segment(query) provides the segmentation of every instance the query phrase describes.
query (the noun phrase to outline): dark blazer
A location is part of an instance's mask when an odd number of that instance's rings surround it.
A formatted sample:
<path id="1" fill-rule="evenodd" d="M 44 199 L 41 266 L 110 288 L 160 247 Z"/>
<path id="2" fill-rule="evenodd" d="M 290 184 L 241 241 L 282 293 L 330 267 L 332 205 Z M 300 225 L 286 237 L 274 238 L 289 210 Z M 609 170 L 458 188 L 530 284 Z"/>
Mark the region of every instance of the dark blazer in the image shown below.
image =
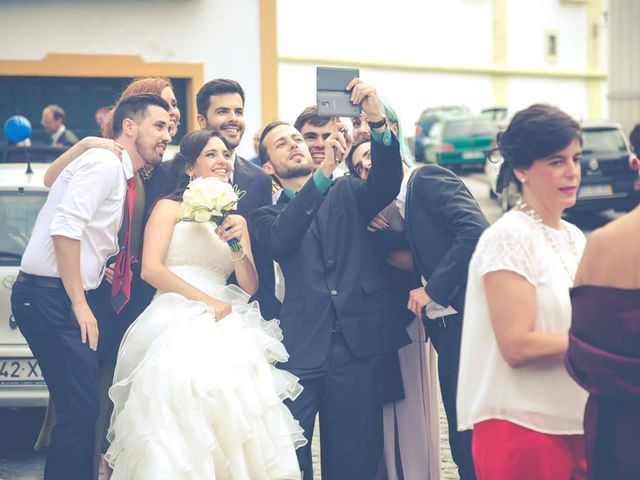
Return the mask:
<path id="1" fill-rule="evenodd" d="M 59 145 L 63 146 L 68 147 L 72 146 L 78 142 L 78 138 L 72 131 L 65 127 L 64 131 L 58 140 L 54 144 L 52 140 L 52 145 Z"/>
<path id="2" fill-rule="evenodd" d="M 266 205 L 271 205 L 272 201 L 272 182 L 271 177 L 260 168 L 248 161 L 236 155 L 236 159 L 234 163 L 233 183 L 246 193 L 238 204 L 237 213 L 248 219 L 250 214 L 256 209 Z"/>
<path id="3" fill-rule="evenodd" d="M 407 343 L 409 339 L 391 300 L 390 284 L 386 278 L 369 240 L 366 227 L 373 217 L 396 197 L 403 175 L 397 140 L 390 147 L 372 141 L 373 167 L 366 182 L 351 175 L 337 179 L 325 194 L 320 194 L 312 177 L 290 201 L 283 193 L 276 205 L 260 208 L 251 215 L 250 224 L 257 241 L 280 263 L 285 279 L 285 297 L 280 316 L 285 345 L 291 357 L 284 367 L 289 370 L 302 372 L 321 367 L 328 355 L 333 330 L 340 329 L 354 356 L 362 358 L 394 350 Z"/>
<path id="4" fill-rule="evenodd" d="M 432 300 L 443 306 L 451 306 L 461 313 L 463 311 L 469 263 L 480 235 L 489 224 L 473 196 L 458 176 L 447 169 L 437 165 L 429 164 L 416 169 L 409 180 L 407 188 L 405 212 L 405 229 L 416 261 L 415 265 L 427 281 L 426 292 Z"/>
<path id="5" fill-rule="evenodd" d="M 272 178 L 260 168 L 237 155 L 234 165 L 234 184 L 246 192 L 238 205 L 237 213 L 243 216 L 248 220 L 251 213 L 261 207 L 272 204 Z M 257 242 L 250 231 L 253 256 L 259 279 L 259 287 L 253 299 L 258 301 L 263 318 L 269 319 L 277 317 L 281 306 L 275 295 L 275 278 L 273 260 L 270 256 Z M 235 278 L 231 278 L 231 282 L 235 283 Z"/>

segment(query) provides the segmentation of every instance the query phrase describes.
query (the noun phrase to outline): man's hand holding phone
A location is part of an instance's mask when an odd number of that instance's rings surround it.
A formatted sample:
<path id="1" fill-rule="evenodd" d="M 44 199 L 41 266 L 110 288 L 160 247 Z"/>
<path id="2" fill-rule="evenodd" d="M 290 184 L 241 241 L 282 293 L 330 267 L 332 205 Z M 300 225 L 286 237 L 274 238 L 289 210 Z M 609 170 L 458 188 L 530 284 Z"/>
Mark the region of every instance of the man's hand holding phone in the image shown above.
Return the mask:
<path id="1" fill-rule="evenodd" d="M 353 143 L 353 138 L 346 126 L 341 122 L 334 122 L 332 132 L 325 142 L 325 157 L 319 168 L 325 176 L 330 177 L 337 166 L 348 155 Z"/>
<path id="2" fill-rule="evenodd" d="M 363 113 L 366 116 L 369 123 L 374 123 L 379 122 L 385 118 L 376 90 L 373 86 L 364 82 L 360 78 L 355 78 L 350 81 L 346 88 L 351 94 L 351 102 L 355 105 L 361 105 Z"/>

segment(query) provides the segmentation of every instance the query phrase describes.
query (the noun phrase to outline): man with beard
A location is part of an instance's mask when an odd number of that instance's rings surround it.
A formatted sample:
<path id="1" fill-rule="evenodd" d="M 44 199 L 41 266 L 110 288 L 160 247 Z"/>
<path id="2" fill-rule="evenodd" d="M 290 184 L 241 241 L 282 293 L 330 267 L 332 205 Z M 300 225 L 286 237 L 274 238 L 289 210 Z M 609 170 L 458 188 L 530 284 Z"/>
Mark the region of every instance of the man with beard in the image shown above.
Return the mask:
<path id="1" fill-rule="evenodd" d="M 317 169 L 324 159 L 325 143 L 331 134 L 335 123 L 340 121 L 338 117 L 326 117 L 318 116 L 317 106 L 311 106 L 304 109 L 302 113 L 297 118 L 294 124 L 294 128 L 302 134 L 304 140 L 307 145 L 311 155 L 313 163 L 313 171 Z"/>
<path id="2" fill-rule="evenodd" d="M 101 283 L 107 258 L 118 251 L 118 232 L 121 222 L 131 222 L 135 191 L 134 173 L 144 166 L 160 163 L 169 140 L 169 104 L 157 95 L 144 94 L 127 97 L 116 106 L 114 117 L 114 137 L 123 146 L 122 161 L 110 150 L 98 148 L 88 150 L 65 168 L 54 183 L 36 221 L 32 235 L 22 259 L 20 272 L 12 291 L 12 311 L 18 325 L 39 363 L 58 414 L 57 422 L 53 430 L 44 473 L 44 479 L 88 479 L 92 477 L 95 423 L 98 412 L 98 362 L 97 353 L 99 330 L 94 312 L 87 301 L 86 292 L 95 289 Z M 113 301 L 121 308 L 127 303 L 130 284 L 130 236 L 126 236 L 116 264 L 121 266 L 116 277 Z"/>
<path id="3" fill-rule="evenodd" d="M 246 192 L 238 205 L 238 213 L 246 217 L 255 209 L 271 203 L 271 179 L 259 168 L 237 154 L 235 150 L 240 143 L 246 127 L 244 114 L 245 94 L 239 83 L 229 79 L 215 79 L 206 83 L 198 92 L 196 97 L 198 113 L 197 117 L 200 128 L 218 130 L 227 142 L 232 158 L 230 181 Z"/>
<path id="4" fill-rule="evenodd" d="M 402 164 L 397 140 L 388 129 L 374 88 L 355 78 L 348 86 L 353 104 L 360 104 L 374 130 L 373 166 L 366 182 L 352 175 L 330 180 L 337 165 L 350 147 L 351 137 L 344 132 L 344 126 L 337 121 L 325 144 L 325 158 L 313 174 L 313 160 L 300 132 L 285 122 L 275 122 L 265 127 L 261 137 L 260 156 L 266 170 L 277 178 L 283 187 L 283 193 L 275 206 L 261 207 L 251 215 L 250 225 L 258 242 L 279 262 L 285 278 L 285 297 L 279 318 L 290 360 L 282 366 L 300 378 L 303 391 L 289 406 L 295 418 L 299 420 L 309 444 L 296 452 L 305 478 L 313 478 L 310 448 L 316 414 L 320 411 L 320 425 L 323 478 L 357 480 L 374 478 L 382 449 L 382 385 L 380 379 L 382 355 L 409 342 L 402 324 L 396 321 L 388 284 L 367 237 L 367 225 L 378 212 L 395 198 L 402 180 Z"/>
<path id="5" fill-rule="evenodd" d="M 236 151 L 246 127 L 244 115 L 245 95 L 240 83 L 230 79 L 215 79 L 206 83 L 197 93 L 198 122 L 201 128 L 218 130 L 227 142 L 231 155 L 231 167 L 230 182 L 246 193 L 238 204 L 237 213 L 247 218 L 251 212 L 262 206 L 272 204 L 272 179 L 259 167 L 239 156 Z M 258 300 L 262 315 L 268 319 L 277 317 L 281 305 L 275 295 L 275 286 L 274 265 L 272 259 L 262 251 L 259 244 L 252 241 L 255 265 L 259 278 L 259 288 L 253 299 Z M 232 277 L 231 282 L 236 283 Z"/>

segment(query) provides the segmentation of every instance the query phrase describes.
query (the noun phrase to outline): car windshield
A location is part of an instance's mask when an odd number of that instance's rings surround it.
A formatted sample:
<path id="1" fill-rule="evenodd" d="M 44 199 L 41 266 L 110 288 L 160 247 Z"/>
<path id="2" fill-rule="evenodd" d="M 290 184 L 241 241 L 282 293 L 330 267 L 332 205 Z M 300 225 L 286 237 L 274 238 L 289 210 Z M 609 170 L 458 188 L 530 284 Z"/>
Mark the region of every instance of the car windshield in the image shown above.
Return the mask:
<path id="1" fill-rule="evenodd" d="M 46 199 L 47 192 L 21 192 L 17 190 L 10 191 L 0 191 L 0 224 L 2 228 L 0 235 L 0 266 L 18 266 L 32 232 L 38 214 Z"/>
<path id="2" fill-rule="evenodd" d="M 449 138 L 473 137 L 484 136 L 493 136 L 496 132 L 496 127 L 491 121 L 483 119 L 472 120 L 454 121 L 446 123 L 444 130 L 443 136 Z"/>
<path id="3" fill-rule="evenodd" d="M 583 153 L 602 152 L 626 152 L 626 146 L 622 132 L 616 129 L 603 129 L 601 130 L 584 130 L 584 136 Z"/>

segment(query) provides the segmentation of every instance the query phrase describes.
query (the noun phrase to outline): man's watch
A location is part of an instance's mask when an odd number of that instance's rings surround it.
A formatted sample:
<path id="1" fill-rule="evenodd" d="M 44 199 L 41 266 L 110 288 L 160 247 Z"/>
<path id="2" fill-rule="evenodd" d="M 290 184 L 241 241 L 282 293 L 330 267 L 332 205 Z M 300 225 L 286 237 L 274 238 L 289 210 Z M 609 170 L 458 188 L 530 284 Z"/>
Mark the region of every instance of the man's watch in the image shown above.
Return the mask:
<path id="1" fill-rule="evenodd" d="M 383 116 L 381 120 L 377 121 L 372 121 L 368 120 L 368 124 L 371 129 L 376 129 L 386 125 L 387 121 L 386 117 Z"/>

